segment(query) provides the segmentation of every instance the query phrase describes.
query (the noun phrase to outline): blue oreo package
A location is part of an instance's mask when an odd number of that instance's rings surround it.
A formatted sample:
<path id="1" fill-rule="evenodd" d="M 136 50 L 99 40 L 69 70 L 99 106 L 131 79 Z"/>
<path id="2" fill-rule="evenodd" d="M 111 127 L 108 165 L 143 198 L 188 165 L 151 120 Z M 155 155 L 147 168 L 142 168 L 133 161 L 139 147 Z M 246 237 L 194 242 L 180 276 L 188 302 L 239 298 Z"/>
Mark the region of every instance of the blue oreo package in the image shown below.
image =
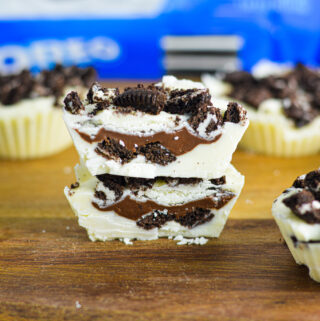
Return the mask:
<path id="1" fill-rule="evenodd" d="M 14 73 L 26 68 L 36 72 L 45 68 L 50 68 L 56 63 L 62 63 L 66 65 L 95 66 L 101 78 L 134 79 L 155 79 L 168 72 L 189 73 L 199 73 L 208 71 L 242 69 L 250 70 L 260 59 L 267 59 L 277 62 L 301 62 L 311 65 L 319 65 L 320 21 L 317 17 L 320 7 L 320 2 L 316 0 L 220 0 L 213 1 L 207 0 L 122 0 L 117 2 L 101 0 L 63 1 L 41 0 L 26 1 L 22 0 L 10 0 L 0 11 L 0 74 Z"/>

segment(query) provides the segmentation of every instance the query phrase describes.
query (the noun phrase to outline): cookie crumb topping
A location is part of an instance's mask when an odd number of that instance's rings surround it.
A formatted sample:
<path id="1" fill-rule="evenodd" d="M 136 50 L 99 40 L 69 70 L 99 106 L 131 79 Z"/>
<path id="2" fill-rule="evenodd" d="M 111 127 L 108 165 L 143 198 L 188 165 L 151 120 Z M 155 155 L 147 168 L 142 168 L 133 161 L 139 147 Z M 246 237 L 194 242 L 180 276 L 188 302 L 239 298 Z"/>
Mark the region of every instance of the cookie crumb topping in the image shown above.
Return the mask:
<path id="1" fill-rule="evenodd" d="M 307 175 L 301 176 L 294 181 L 293 186 L 299 190 L 288 197 L 283 199 L 283 203 L 292 210 L 295 215 L 302 219 L 306 222 L 312 224 L 316 223 L 320 223 L 320 171 L 316 170 L 308 173 Z"/>

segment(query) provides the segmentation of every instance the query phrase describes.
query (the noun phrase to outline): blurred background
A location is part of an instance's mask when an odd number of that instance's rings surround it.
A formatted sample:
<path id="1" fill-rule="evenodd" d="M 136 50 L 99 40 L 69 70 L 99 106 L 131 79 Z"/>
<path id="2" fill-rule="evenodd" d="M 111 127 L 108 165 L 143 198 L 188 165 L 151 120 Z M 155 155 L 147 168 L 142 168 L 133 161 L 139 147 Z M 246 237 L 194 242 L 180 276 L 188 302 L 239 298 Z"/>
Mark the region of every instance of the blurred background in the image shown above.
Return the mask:
<path id="1" fill-rule="evenodd" d="M 36 72 L 59 63 L 66 65 L 95 66 L 101 79 L 156 79 L 167 73 L 186 75 L 198 75 L 203 72 L 228 71 L 239 69 L 249 70 L 259 61 L 263 59 L 284 63 L 291 62 L 302 62 L 312 66 L 319 66 L 320 58 L 320 1 L 316 0 L 150 0 L 119 0 L 115 1 L 99 0 L 0 0 L 0 74 L 14 73 L 26 68 Z"/>

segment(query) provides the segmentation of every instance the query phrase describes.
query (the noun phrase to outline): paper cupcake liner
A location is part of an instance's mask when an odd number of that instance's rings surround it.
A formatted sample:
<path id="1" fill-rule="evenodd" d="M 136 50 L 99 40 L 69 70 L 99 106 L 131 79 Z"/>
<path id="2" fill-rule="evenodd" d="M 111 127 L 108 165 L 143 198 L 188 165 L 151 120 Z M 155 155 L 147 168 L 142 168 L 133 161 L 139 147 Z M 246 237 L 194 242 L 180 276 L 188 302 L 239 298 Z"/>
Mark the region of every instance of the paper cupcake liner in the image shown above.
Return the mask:
<path id="1" fill-rule="evenodd" d="M 0 117 L 0 158 L 9 159 L 27 159 L 47 156 L 61 151 L 71 145 L 71 138 L 65 126 L 62 116 L 62 110 L 55 108 L 50 108 L 50 110 L 47 109 L 41 112 L 37 111 L 29 115 L 13 116 L 2 118 Z"/>
<path id="2" fill-rule="evenodd" d="M 294 130 L 279 123 L 265 122 L 250 120 L 250 124 L 239 145 L 243 149 L 255 152 L 272 156 L 287 157 L 295 157 L 315 154 L 320 151 L 320 130 L 314 130 L 314 128 L 310 128 L 310 133 L 308 133 L 306 128 Z M 294 135 L 291 134 L 295 131 Z"/>
<path id="3" fill-rule="evenodd" d="M 297 264 L 302 264 L 306 265 L 309 269 L 309 274 L 312 279 L 320 283 L 320 243 L 311 243 L 299 242 L 298 239 L 296 243 L 290 238 L 295 235 L 292 227 L 283 220 L 275 215 L 274 216 L 282 235 L 293 257 Z"/>

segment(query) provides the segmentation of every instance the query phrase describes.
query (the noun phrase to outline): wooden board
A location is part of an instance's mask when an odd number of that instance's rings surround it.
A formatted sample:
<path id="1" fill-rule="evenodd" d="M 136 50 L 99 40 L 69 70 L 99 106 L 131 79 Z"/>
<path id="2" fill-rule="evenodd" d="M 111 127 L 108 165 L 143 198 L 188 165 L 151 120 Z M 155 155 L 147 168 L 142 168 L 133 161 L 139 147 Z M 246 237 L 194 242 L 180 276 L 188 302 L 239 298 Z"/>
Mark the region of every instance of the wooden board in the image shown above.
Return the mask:
<path id="1" fill-rule="evenodd" d="M 177 246 L 173 241 L 163 240 L 148 242 L 135 242 L 133 246 L 127 246 L 119 242 L 93 243 L 89 241 L 84 230 L 78 226 L 76 220 L 65 199 L 61 189 L 75 180 L 71 168 L 77 161 L 76 152 L 72 148 L 58 155 L 47 159 L 22 162 L 2 162 L 0 169 L 0 321 L 34 320 L 210 320 L 320 320 L 319 286 L 309 278 L 307 269 L 295 264 L 288 250 L 281 240 L 281 236 L 270 214 L 271 201 L 300 174 L 319 166 L 319 156 L 289 160 L 269 158 L 236 151 L 233 163 L 246 177 L 246 186 L 220 239 L 210 240 L 205 246 Z"/>

